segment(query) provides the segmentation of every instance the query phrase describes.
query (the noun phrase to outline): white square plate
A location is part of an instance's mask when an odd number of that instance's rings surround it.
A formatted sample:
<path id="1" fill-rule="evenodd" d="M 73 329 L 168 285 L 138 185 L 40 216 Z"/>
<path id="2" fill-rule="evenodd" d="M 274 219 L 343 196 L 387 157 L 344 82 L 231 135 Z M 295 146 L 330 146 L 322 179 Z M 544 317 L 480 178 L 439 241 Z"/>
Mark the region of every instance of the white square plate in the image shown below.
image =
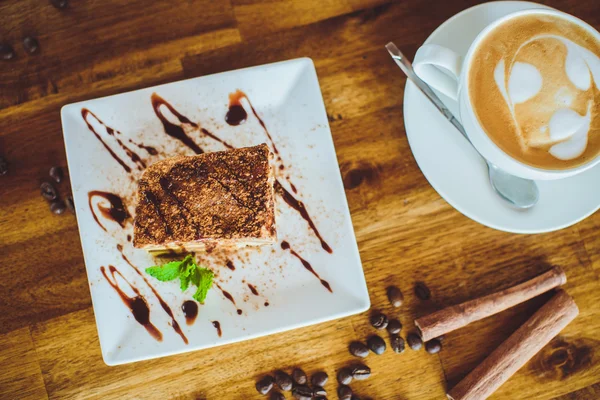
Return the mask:
<path id="1" fill-rule="evenodd" d="M 103 357 L 107 364 L 114 365 L 226 344 L 309 325 L 361 312 L 369 308 L 369 298 L 325 110 L 314 66 L 309 58 L 288 61 L 196 78 L 103 98 L 67 105 L 62 110 L 62 121 L 69 168 L 81 239 Z M 277 178 L 295 199 L 302 201 L 317 230 L 333 251 L 327 252 L 308 222 L 278 194 L 276 201 L 278 240 L 276 245 L 227 253 L 218 249 L 208 254 L 197 254 L 200 263 L 214 270 L 217 276 L 204 305 L 200 305 L 197 320 L 187 325 L 181 303 L 192 298 L 193 288 L 181 293 L 178 281 L 160 282 L 145 274 L 144 269 L 159 262 L 145 251 L 132 248 L 132 218 L 126 219 L 122 226 L 101 212 L 110 204 L 100 196 L 89 197 L 89 193 L 96 190 L 114 193 L 122 199 L 128 212 L 133 215 L 136 183 L 144 167 L 160 159 L 179 154 L 194 154 L 189 145 L 166 133 L 165 124 L 184 134 L 205 152 L 225 150 L 222 141 L 237 148 L 265 143 L 280 153 L 273 161 Z M 150 321 L 163 337 L 158 341 L 134 317 L 132 310 L 108 281 L 122 290 L 125 298 L 136 299 L 135 287 L 148 304 Z M 248 116 L 245 122 L 233 127 L 225 122 L 230 94 L 239 89 L 248 96 L 240 101 Z M 190 121 L 180 118 L 164 105 L 154 108 L 151 99 L 154 92 Z M 183 334 L 177 333 L 165 307 L 169 307 Z M 121 273 L 110 276 L 109 269 L 112 264 Z M 143 148 L 142 144 L 156 149 L 156 155 Z M 222 337 L 212 322 L 219 321 Z M 291 250 L 281 247 L 284 240 L 290 244 Z M 329 282 L 332 292 L 320 281 Z M 157 294 L 167 303 L 161 306 Z M 131 159 L 134 152 L 142 161 Z M 107 278 L 102 274 L 101 267 L 105 267 Z"/>

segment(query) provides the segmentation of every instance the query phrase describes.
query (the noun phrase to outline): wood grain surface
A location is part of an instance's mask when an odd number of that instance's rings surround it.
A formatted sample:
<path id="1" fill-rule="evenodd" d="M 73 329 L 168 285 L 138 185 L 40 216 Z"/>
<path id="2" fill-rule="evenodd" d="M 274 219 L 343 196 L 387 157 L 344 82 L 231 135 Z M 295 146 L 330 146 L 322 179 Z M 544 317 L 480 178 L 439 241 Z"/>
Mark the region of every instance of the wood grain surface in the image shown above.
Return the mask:
<path id="1" fill-rule="evenodd" d="M 600 391 L 600 212 L 565 230 L 539 235 L 518 235 L 496 231 L 473 222 L 452 208 L 428 184 L 411 154 L 404 129 L 402 105 L 404 79 L 382 46 L 392 39 L 410 58 L 433 30 L 446 19 L 477 2 L 472 0 L 407 0 L 395 2 L 372 0 L 175 0 L 168 1 L 72 0 L 66 10 L 55 9 L 48 0 L 5 0 L 0 3 L 0 42 L 12 45 L 17 58 L 0 62 L 0 155 L 9 161 L 9 173 L 0 177 L 0 399 L 169 399 L 259 399 L 253 385 L 263 374 L 300 365 L 309 373 L 324 369 L 331 377 L 325 388 L 336 399 L 335 371 L 354 361 L 346 349 L 351 340 L 363 340 L 374 331 L 368 321 L 368 313 L 247 342 L 123 366 L 107 367 L 102 360 L 75 218 L 71 214 L 53 215 L 38 189 L 52 165 L 66 166 L 60 119 L 61 105 L 190 77 L 303 56 L 314 59 L 324 97 L 373 307 L 402 319 L 404 336 L 414 328 L 411 321 L 432 311 L 514 285 L 558 264 L 569 277 L 564 289 L 575 299 L 581 314 L 491 397 L 495 399 L 599 399 Z M 373 372 L 372 377 L 351 386 L 364 399 L 440 399 L 536 311 L 549 297 L 544 295 L 447 335 L 438 355 L 408 350 L 399 355 L 390 351 L 365 359 Z M 553 0 L 544 3 L 578 16 L 600 29 L 600 7 L 597 0 Z M 404 291 L 405 305 L 393 310 L 386 300 L 386 286 L 396 284 Z M 412 291 L 416 281 L 424 281 L 432 291 L 431 301 L 419 301 Z M 33 34 L 40 42 L 38 54 L 26 54 L 21 39 Z M 69 186 L 60 186 L 65 195 Z"/>

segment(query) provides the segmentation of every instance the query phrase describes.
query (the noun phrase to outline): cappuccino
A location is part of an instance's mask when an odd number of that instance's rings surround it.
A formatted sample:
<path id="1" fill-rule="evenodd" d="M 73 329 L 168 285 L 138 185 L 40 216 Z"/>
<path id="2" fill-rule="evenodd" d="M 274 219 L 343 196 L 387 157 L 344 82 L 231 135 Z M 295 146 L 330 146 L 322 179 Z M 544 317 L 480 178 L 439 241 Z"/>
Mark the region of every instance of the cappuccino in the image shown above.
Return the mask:
<path id="1" fill-rule="evenodd" d="M 472 107 L 481 125 L 491 140 L 506 153 L 520 162 L 543 169 L 570 169 L 586 163 L 600 154 L 600 41 L 589 31 L 569 20 L 552 15 L 533 15 L 514 17 L 501 24 L 488 33 L 474 51 L 467 75 L 469 96 Z"/>

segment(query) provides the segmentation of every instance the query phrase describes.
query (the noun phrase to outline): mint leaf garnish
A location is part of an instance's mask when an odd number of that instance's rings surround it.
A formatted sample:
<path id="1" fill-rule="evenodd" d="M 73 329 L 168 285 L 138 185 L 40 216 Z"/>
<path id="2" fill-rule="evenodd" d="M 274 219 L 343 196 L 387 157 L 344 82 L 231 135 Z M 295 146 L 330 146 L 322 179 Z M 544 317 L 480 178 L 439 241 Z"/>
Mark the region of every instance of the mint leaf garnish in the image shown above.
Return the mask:
<path id="1" fill-rule="evenodd" d="M 205 301 L 207 294 L 212 285 L 214 274 L 210 269 L 199 267 L 196 263 L 192 255 L 188 255 L 182 261 L 172 261 L 161 266 L 156 266 L 150 267 L 145 270 L 148 274 L 161 281 L 169 281 L 180 278 L 180 288 L 182 292 L 188 289 L 191 283 L 198 288 L 192 297 L 202 305 Z"/>
<path id="2" fill-rule="evenodd" d="M 150 267 L 145 270 L 148 274 L 161 281 L 170 281 L 176 279 L 179 275 L 179 268 L 183 261 L 173 261 L 168 263 L 161 266 L 156 266 Z"/>
<path id="3" fill-rule="evenodd" d="M 214 274 L 211 270 L 204 268 L 197 268 L 192 276 L 192 283 L 197 286 L 197 290 L 193 296 L 195 300 L 202 304 L 204 304 L 208 291 L 212 286 Z"/>

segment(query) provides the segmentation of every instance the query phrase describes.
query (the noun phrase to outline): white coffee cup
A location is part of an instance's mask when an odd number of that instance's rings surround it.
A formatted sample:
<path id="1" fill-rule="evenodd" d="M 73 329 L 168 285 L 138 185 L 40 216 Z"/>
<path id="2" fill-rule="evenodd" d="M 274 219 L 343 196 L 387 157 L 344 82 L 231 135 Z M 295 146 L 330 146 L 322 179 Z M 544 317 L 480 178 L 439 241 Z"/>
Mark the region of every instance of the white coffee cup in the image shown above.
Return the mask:
<path id="1" fill-rule="evenodd" d="M 469 95 L 469 80 L 467 74 L 475 50 L 480 42 L 496 27 L 513 18 L 525 15 L 551 15 L 570 21 L 589 31 L 600 42 L 600 33 L 582 20 L 560 11 L 543 9 L 530 9 L 509 14 L 493 22 L 481 31 L 471 44 L 467 53 L 464 58 L 450 49 L 434 44 L 426 44 L 419 48 L 413 62 L 413 67 L 418 76 L 430 86 L 447 96 L 458 104 L 459 113 L 458 117 L 461 121 L 470 140 L 477 150 L 487 159 L 502 169 L 514 175 L 535 180 L 548 180 L 565 178 L 582 172 L 600 163 L 600 155 L 586 163 L 575 168 L 558 170 L 543 169 L 524 164 L 502 151 L 490 138 L 485 132 L 474 112 Z"/>

